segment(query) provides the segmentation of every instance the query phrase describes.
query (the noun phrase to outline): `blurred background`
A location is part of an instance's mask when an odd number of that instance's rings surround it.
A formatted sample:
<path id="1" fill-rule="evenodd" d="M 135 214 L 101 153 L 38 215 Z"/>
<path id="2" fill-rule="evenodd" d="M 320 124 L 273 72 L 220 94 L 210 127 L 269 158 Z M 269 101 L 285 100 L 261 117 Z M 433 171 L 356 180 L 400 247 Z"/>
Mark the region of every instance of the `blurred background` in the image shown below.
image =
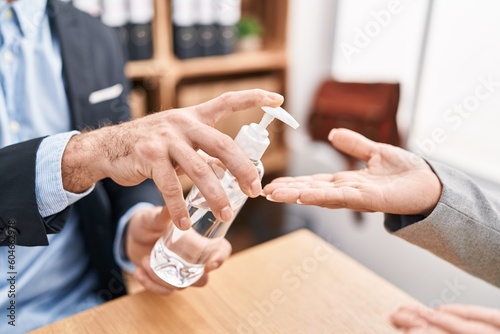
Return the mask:
<path id="1" fill-rule="evenodd" d="M 197 104 L 229 90 L 261 88 L 278 92 L 285 96 L 285 107 L 303 126 L 293 132 L 276 123 L 270 128 L 272 144 L 262 160 L 266 169 L 265 184 L 277 176 L 341 171 L 346 168 L 346 160 L 322 140 L 313 140 L 307 126 L 318 89 L 325 80 L 335 79 L 343 82 L 400 84 L 396 120 L 401 146 L 428 158 L 449 164 L 467 173 L 489 191 L 500 193 L 500 156 L 496 143 L 500 142 L 500 21 L 497 16 L 500 11 L 500 3 L 494 0 L 254 0 L 73 0 L 75 6 L 100 18 L 118 32 L 129 60 L 125 70 L 132 83 L 130 102 L 135 118 L 160 110 Z M 338 248 L 427 305 L 433 307 L 445 303 L 470 303 L 500 308 L 500 290 L 459 270 L 429 253 L 391 235 L 384 230 L 382 213 L 356 214 L 347 210 L 335 210 L 270 203 L 261 198 L 249 200 L 231 228 L 228 237 L 236 252 L 299 228 L 311 229 Z M 258 109 L 233 116 L 216 126 L 233 137 L 242 125 L 259 120 L 262 114 Z M 182 180 L 186 191 L 192 186 L 187 178 Z"/>
<path id="2" fill-rule="evenodd" d="M 402 85 L 397 119 L 399 130 L 406 148 L 432 159 L 446 163 L 466 172 L 491 191 L 500 192 L 500 156 L 495 145 L 499 142 L 500 68 L 498 61 L 500 54 L 500 22 L 494 15 L 500 8 L 500 3 L 491 0 L 469 1 L 435 0 L 382 1 L 366 0 L 310 1 L 291 0 L 289 39 L 290 76 L 287 100 L 290 111 L 304 123 L 319 82 L 327 76 L 333 76 L 341 80 L 364 82 L 398 82 Z M 451 302 L 470 303 L 500 307 L 500 290 L 459 270 L 429 253 L 388 234 L 382 226 L 383 214 L 363 214 L 362 224 L 355 223 L 351 212 L 291 206 L 286 208 L 287 220 L 297 226 L 306 225 L 345 252 L 407 292 L 429 306 Z M 289 146 L 292 152 L 288 172 L 297 175 L 340 170 L 344 165 L 341 157 L 324 144 L 309 141 L 307 132 L 302 129 L 289 135 Z M 389 9 L 392 3 L 399 4 L 399 10 L 382 24 L 377 22 L 377 13 Z M 478 87 L 486 87 L 484 80 L 497 82 L 488 96 L 482 99 L 476 97 Z M 452 293 L 445 292 L 451 283 L 463 286 Z M 433 141 L 432 132 L 441 129 L 444 135 Z M 364 41 L 360 30 L 367 36 Z"/>

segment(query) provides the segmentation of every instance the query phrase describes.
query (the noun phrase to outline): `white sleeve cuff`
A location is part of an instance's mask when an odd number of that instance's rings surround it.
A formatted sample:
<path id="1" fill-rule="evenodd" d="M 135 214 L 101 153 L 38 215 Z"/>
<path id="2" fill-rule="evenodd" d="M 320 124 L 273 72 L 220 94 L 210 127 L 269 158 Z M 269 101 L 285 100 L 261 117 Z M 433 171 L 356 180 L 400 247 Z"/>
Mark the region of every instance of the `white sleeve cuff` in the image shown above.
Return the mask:
<path id="1" fill-rule="evenodd" d="M 36 159 L 36 173 L 35 190 L 37 203 L 41 217 L 46 217 L 60 212 L 70 205 L 89 194 L 94 189 L 94 185 L 85 192 L 77 194 L 66 191 L 63 187 L 61 162 L 63 154 L 68 143 L 72 136 L 80 133 L 77 131 L 72 131 L 49 136 L 43 139 L 38 149 Z"/>

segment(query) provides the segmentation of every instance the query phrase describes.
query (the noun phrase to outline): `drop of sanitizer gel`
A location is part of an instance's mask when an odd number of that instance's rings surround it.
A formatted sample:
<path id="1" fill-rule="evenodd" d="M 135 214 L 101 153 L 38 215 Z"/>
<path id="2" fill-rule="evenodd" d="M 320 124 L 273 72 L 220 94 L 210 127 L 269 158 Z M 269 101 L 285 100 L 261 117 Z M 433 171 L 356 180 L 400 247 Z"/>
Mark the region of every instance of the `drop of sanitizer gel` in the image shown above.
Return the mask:
<path id="1" fill-rule="evenodd" d="M 215 218 L 207 202 L 197 187 L 194 186 L 186 198 L 188 208 L 192 224 L 189 230 L 182 231 L 170 223 L 165 234 L 157 241 L 151 253 L 150 264 L 154 272 L 164 281 L 174 286 L 182 288 L 189 286 L 197 281 L 204 274 L 204 267 L 206 263 L 218 248 L 233 221 L 223 222 Z M 298 122 L 282 108 L 261 107 L 266 113 L 259 124 L 253 123 L 242 127 L 235 139 L 236 144 L 241 148 L 255 165 L 262 180 L 264 170 L 260 159 L 269 145 L 269 134 L 266 129 L 273 119 L 277 118 L 295 129 L 299 126 Z M 229 199 L 233 213 L 233 220 L 248 198 L 241 190 L 234 176 L 227 170 L 214 165 L 214 171 L 219 177 Z"/>

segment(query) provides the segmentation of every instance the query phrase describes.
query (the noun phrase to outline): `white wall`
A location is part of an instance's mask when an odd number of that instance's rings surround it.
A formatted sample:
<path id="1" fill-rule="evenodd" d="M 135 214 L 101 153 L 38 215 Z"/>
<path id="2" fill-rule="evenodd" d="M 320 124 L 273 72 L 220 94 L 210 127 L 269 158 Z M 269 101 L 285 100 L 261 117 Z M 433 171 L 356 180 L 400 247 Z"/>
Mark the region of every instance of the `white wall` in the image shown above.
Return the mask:
<path id="1" fill-rule="evenodd" d="M 422 74 L 421 89 L 416 110 L 416 122 L 409 146 L 423 155 L 448 163 L 473 175 L 500 184 L 500 154 L 497 146 L 500 141 L 500 59 L 500 21 L 497 15 L 500 11 L 500 2 L 493 0 L 470 0 L 466 1 L 438 0 L 434 5 L 426 54 Z"/>
<path id="2" fill-rule="evenodd" d="M 334 0 L 291 0 L 289 36 L 290 56 L 289 90 L 286 96 L 287 107 L 304 126 L 313 93 L 323 77 L 333 75 L 344 80 L 398 80 L 403 83 L 399 117 L 402 130 L 406 132 L 410 128 L 411 110 L 414 103 L 420 51 L 427 1 L 401 1 L 401 9 L 378 34 L 372 34 L 369 44 L 363 46 L 349 59 L 341 48 L 342 43 L 353 43 L 357 29 L 364 29 L 376 20 L 372 13 L 387 9 L 390 1 L 368 0 L 339 0 L 338 9 Z M 482 305 L 500 307 L 500 290 L 489 285 L 461 271 L 431 254 L 388 234 L 382 226 L 382 214 L 363 214 L 364 220 L 361 224 L 354 223 L 352 213 L 346 210 L 332 210 L 291 205 L 287 207 L 289 229 L 305 226 L 310 228 L 339 248 L 427 305 L 434 306 L 443 302 L 473 303 Z M 334 172 L 343 169 L 343 160 L 326 144 L 311 142 L 304 127 L 287 134 L 292 151 L 289 173 L 294 176 L 322 172 Z M 450 289 L 453 284 L 456 288 Z"/>
<path id="3" fill-rule="evenodd" d="M 398 112 L 398 124 L 401 133 L 405 138 L 410 126 L 411 115 L 416 87 L 417 75 L 428 4 L 429 0 L 409 1 L 379 0 L 368 1 L 364 0 L 347 1 L 343 0 L 338 2 L 338 17 L 336 21 L 335 42 L 333 49 L 332 75 L 342 80 L 365 81 L 399 82 L 401 86 L 401 94 Z"/>

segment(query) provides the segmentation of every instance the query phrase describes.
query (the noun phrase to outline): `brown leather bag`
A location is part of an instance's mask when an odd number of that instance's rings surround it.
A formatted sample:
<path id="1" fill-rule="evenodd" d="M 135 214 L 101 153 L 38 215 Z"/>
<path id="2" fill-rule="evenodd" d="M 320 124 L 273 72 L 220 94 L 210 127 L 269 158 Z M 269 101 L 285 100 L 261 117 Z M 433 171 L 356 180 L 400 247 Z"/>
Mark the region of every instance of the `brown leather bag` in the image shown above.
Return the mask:
<path id="1" fill-rule="evenodd" d="M 314 98 L 308 121 L 308 129 L 311 136 L 314 140 L 326 141 L 331 128 L 347 128 L 355 131 L 375 141 L 400 146 L 400 139 L 396 119 L 400 93 L 400 83 L 373 83 L 341 82 L 334 79 L 328 79 L 321 84 Z"/>

